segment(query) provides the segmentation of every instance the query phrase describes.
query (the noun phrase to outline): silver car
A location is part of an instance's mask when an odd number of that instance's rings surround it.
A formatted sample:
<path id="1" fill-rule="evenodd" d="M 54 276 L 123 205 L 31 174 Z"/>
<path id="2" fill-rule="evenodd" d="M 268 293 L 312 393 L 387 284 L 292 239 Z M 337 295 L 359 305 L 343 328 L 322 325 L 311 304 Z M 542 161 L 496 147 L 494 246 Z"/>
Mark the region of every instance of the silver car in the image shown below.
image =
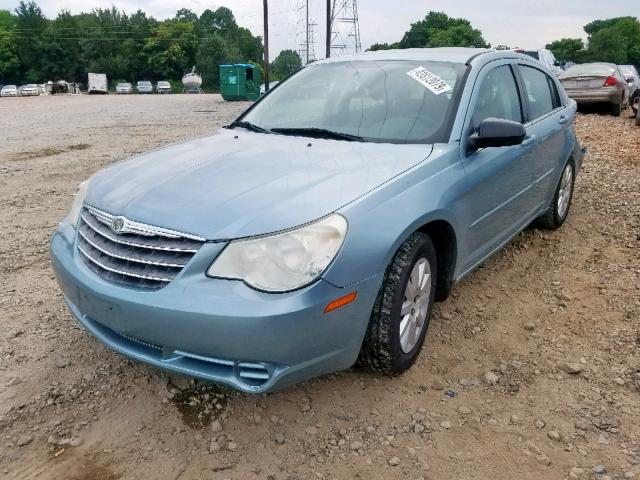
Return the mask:
<path id="1" fill-rule="evenodd" d="M 161 94 L 171 94 L 172 92 L 172 88 L 170 82 L 166 81 L 158 81 L 156 85 L 156 93 Z"/>
<path id="2" fill-rule="evenodd" d="M 153 86 L 151 82 L 149 81 L 138 81 L 136 87 L 138 93 L 141 94 L 149 94 L 153 93 Z"/>
<path id="3" fill-rule="evenodd" d="M 132 94 L 133 92 L 133 87 L 131 83 L 118 83 L 116 86 L 116 93 L 119 94 Z"/>
<path id="4" fill-rule="evenodd" d="M 17 97 L 18 95 L 18 89 L 16 85 L 4 85 L 0 91 L 0 97 Z"/>
<path id="5" fill-rule="evenodd" d="M 36 96 L 40 95 L 40 91 L 38 86 L 35 84 L 26 84 L 28 85 L 21 86 L 19 89 L 19 95 L 22 96 Z"/>
<path id="6" fill-rule="evenodd" d="M 630 103 L 633 110 L 634 114 L 637 114 L 640 108 L 640 75 L 634 65 L 621 65 L 619 67 L 623 74 L 627 82 L 630 87 Z"/>
<path id="7" fill-rule="evenodd" d="M 630 98 L 629 94 L 630 88 L 618 66 L 611 63 L 589 63 L 574 65 L 561 74 L 559 78 L 568 95 L 579 104 L 607 103 L 611 105 L 611 112 L 613 116 L 620 116 L 621 110 L 628 107 Z"/>

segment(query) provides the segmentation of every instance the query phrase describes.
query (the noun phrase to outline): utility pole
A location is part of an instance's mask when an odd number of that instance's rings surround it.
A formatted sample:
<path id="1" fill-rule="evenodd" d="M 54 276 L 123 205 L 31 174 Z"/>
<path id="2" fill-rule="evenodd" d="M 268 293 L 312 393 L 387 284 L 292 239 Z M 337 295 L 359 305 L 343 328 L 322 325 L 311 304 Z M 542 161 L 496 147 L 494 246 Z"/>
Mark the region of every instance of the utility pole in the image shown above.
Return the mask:
<path id="1" fill-rule="evenodd" d="M 306 0 L 306 61 L 308 64 L 309 60 L 309 49 L 310 45 L 309 26 L 309 0 Z"/>
<path id="2" fill-rule="evenodd" d="M 268 0 L 263 0 L 264 29 L 264 68 L 265 76 L 264 80 L 265 84 L 265 93 L 269 91 L 270 88 L 269 83 L 269 76 L 270 71 L 269 60 L 269 42 L 268 19 Z"/>
<path id="3" fill-rule="evenodd" d="M 326 50 L 325 54 L 326 58 L 330 58 L 331 50 L 331 35 L 332 31 L 331 22 L 332 17 L 331 10 L 331 0 L 326 0 Z"/>

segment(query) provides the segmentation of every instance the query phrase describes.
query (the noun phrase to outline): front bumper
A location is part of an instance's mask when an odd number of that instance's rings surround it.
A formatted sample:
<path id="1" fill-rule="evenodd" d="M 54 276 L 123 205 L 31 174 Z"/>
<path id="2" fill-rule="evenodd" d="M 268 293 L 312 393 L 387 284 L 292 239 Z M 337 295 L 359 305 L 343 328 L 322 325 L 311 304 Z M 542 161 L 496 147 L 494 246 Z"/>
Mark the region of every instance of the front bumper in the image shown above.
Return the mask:
<path id="1" fill-rule="evenodd" d="M 621 102 L 621 96 L 619 91 L 615 87 L 607 88 L 602 88 L 596 89 L 566 89 L 568 96 L 580 104 L 599 103 L 612 103 L 617 104 Z"/>
<path id="2" fill-rule="evenodd" d="M 206 243 L 172 283 L 157 291 L 143 291 L 116 285 L 104 280 L 86 266 L 75 248 L 75 231 L 70 225 L 63 225 L 52 238 L 51 247 L 53 269 L 71 311 L 77 319 L 103 343 L 128 357 L 169 370 L 227 385 L 242 391 L 260 393 L 276 389 L 326 373 L 350 367 L 356 360 L 381 280 L 380 276 L 375 276 L 346 288 L 338 288 L 323 280 L 299 291 L 282 294 L 270 294 L 254 291 L 241 282 L 207 278 L 203 272 L 222 247 L 215 243 Z M 328 314 L 323 313 L 328 303 L 353 291 L 359 292 L 355 302 Z"/>

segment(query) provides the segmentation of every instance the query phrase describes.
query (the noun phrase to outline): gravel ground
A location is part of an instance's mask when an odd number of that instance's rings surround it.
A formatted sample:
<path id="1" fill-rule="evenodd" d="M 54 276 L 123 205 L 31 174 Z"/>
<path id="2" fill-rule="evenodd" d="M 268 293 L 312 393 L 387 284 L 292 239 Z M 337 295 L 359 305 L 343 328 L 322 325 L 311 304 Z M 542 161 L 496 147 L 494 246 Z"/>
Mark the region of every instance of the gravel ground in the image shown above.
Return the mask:
<path id="1" fill-rule="evenodd" d="M 380 479 L 627 479 L 640 474 L 640 173 L 640 131 L 626 114 L 621 118 L 590 114 L 578 116 L 577 130 L 589 153 L 577 182 L 572 214 L 563 228 L 553 233 L 529 229 L 460 284 L 450 299 L 436 307 L 425 348 L 414 368 L 400 378 L 387 378 L 352 369 L 270 395 L 249 396 L 166 373 L 128 360 L 100 345 L 80 327 L 65 308 L 50 267 L 48 240 L 69 206 L 78 183 L 109 163 L 164 144 L 206 133 L 233 118 L 247 104 L 226 104 L 217 96 L 174 96 L 43 97 L 0 100 L 0 226 L 0 477 L 11 479 L 334 479 L 355 478 Z"/>

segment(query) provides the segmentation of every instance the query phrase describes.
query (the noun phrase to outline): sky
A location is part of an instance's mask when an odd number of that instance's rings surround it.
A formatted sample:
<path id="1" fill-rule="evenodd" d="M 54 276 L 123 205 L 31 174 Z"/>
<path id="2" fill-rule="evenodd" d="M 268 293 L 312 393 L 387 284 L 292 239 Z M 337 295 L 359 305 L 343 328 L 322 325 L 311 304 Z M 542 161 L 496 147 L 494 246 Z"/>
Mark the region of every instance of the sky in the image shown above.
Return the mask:
<path id="1" fill-rule="evenodd" d="M 484 38 L 494 46 L 501 44 L 529 49 L 542 48 L 551 41 L 565 37 L 576 38 L 587 38 L 581 27 L 593 20 L 621 16 L 640 16 L 640 0 L 531 0 L 527 3 L 514 0 L 427 0 L 358 0 L 358 6 L 362 48 L 366 50 L 371 44 L 398 41 L 413 22 L 420 20 L 431 10 L 442 11 L 451 16 L 465 18 L 471 21 L 472 25 L 482 31 Z M 109 8 L 113 5 L 128 13 L 141 9 L 158 19 L 172 17 L 179 8 L 189 8 L 199 15 L 206 7 L 213 10 L 221 5 L 232 9 L 239 24 L 250 29 L 254 35 L 262 35 L 262 0 L 80 0 L 39 0 L 38 3 L 48 17 L 53 18 L 63 7 L 75 14 L 96 7 Z M 303 31 L 302 24 L 298 24 L 297 6 L 307 0 L 269 0 L 271 53 L 273 57 L 282 49 L 297 49 L 302 38 L 298 33 Z M 324 38 L 325 0 L 309 0 L 311 20 L 317 24 L 315 51 L 317 59 L 324 57 Z M 17 0 L 0 0 L 0 9 L 14 9 L 17 5 Z"/>

